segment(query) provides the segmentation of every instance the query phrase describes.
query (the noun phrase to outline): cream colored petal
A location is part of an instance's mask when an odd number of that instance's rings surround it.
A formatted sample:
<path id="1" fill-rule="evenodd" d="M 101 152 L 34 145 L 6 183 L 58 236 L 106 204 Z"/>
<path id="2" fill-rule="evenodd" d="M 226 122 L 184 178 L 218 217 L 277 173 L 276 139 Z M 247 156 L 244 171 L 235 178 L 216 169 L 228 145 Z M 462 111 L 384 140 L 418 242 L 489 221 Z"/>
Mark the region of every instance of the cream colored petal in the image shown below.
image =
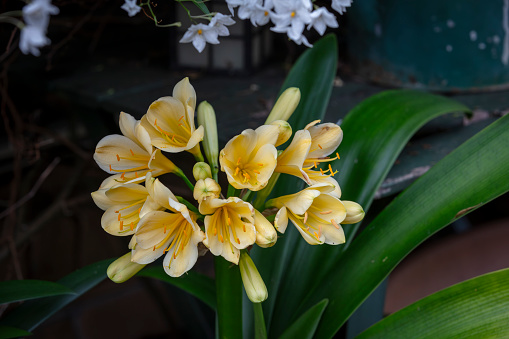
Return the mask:
<path id="1" fill-rule="evenodd" d="M 274 125 L 278 127 L 278 138 L 274 146 L 279 146 L 283 144 L 290 139 L 290 138 L 292 134 L 292 130 L 291 126 L 287 121 L 281 120 L 277 120 L 270 123 L 272 125 Z"/>
<path id="2" fill-rule="evenodd" d="M 132 250 L 133 249 L 135 248 L 136 244 L 136 238 L 134 234 L 131 238 L 131 239 L 128 245 L 128 248 Z"/>
<path id="3" fill-rule="evenodd" d="M 147 190 L 152 199 L 162 206 L 169 210 L 176 211 L 170 204 L 170 200 L 177 201 L 177 199 L 171 191 L 171 190 L 159 181 L 159 179 L 151 180 L 149 177 L 146 181 Z"/>
<path id="4" fill-rule="evenodd" d="M 176 165 L 165 156 L 162 154 L 161 150 L 157 149 L 153 153 L 148 165 L 148 166 L 152 171 L 152 177 L 157 177 L 157 176 L 171 172 L 175 172 L 177 169 Z"/>
<path id="5" fill-rule="evenodd" d="M 100 186 L 99 189 L 105 189 L 105 190 L 113 187 L 119 185 L 119 184 L 118 180 L 116 180 L 117 175 L 112 175 L 114 176 L 110 176 L 104 180 L 103 181 Z M 120 176 L 119 174 L 118 176 Z"/>
<path id="6" fill-rule="evenodd" d="M 335 197 L 328 194 L 322 194 L 314 200 L 313 206 L 313 210 L 318 212 L 313 212 L 317 218 L 320 218 L 324 220 L 328 223 L 332 223 L 330 219 L 333 219 L 335 223 L 339 225 L 345 219 L 347 212 L 345 207 L 341 201 Z M 325 213 L 330 212 L 331 213 Z"/>
<path id="7" fill-rule="evenodd" d="M 146 115 L 148 121 L 156 130 L 160 130 L 157 127 L 170 134 L 185 135 L 189 137 L 190 133 L 185 132 L 184 128 L 179 125 L 181 117 L 185 117 L 185 110 L 182 102 L 172 97 L 166 96 L 168 97 L 162 97 L 155 101 L 150 105 Z"/>
<path id="8" fill-rule="evenodd" d="M 135 127 L 135 131 L 136 141 L 145 149 L 148 154 L 152 154 L 153 150 L 149 133 L 147 131 L 141 124 L 141 122 L 137 122 Z"/>
<path id="9" fill-rule="evenodd" d="M 276 243 L 277 239 L 277 234 L 275 229 L 273 225 L 257 210 L 255 210 L 255 214 L 254 223 L 256 230 L 256 243 L 261 247 L 268 247 L 272 246 Z"/>
<path id="10" fill-rule="evenodd" d="M 214 224 L 218 222 L 217 220 L 218 218 L 216 214 L 210 216 L 206 216 L 204 221 L 205 225 L 206 233 L 206 237 L 203 241 L 203 244 L 208 247 L 212 254 L 218 256 L 223 256 L 227 260 L 233 263 L 237 264 L 240 257 L 240 251 L 236 247 L 232 245 L 229 239 L 223 239 L 223 242 L 220 241 L 217 236 L 213 235 Z"/>
<path id="11" fill-rule="evenodd" d="M 126 184 L 121 186 L 112 188 L 105 192 L 106 197 L 113 201 L 117 201 L 117 204 L 124 203 L 134 202 L 147 199 L 148 194 L 147 190 L 144 186 L 137 184 Z"/>
<path id="12" fill-rule="evenodd" d="M 196 130 L 194 130 L 189 140 L 185 149 L 185 150 L 189 150 L 195 147 L 199 142 L 203 140 L 204 134 L 204 128 L 203 126 L 199 126 Z"/>
<path id="13" fill-rule="evenodd" d="M 136 184 L 145 181 L 145 175 L 147 172 L 147 170 L 141 170 L 143 171 L 130 172 L 126 172 L 113 175 L 107 178 L 116 183 L 116 186 L 120 186 L 126 184 Z"/>
<path id="14" fill-rule="evenodd" d="M 250 223 L 254 223 L 254 209 L 250 203 L 246 202 L 241 199 L 237 197 L 231 197 L 227 199 L 226 200 L 228 207 L 232 209 L 240 216 L 247 219 Z"/>
<path id="15" fill-rule="evenodd" d="M 165 247 L 163 246 L 154 250 L 153 248 L 145 249 L 138 246 L 136 246 L 132 251 L 132 261 L 137 263 L 140 264 L 148 264 L 153 262 L 163 255 L 164 253 Z"/>
<path id="16" fill-rule="evenodd" d="M 291 211 L 295 214 L 300 215 L 304 214 L 309 208 L 313 204 L 313 200 L 321 194 L 319 190 L 311 189 L 312 188 L 307 188 L 294 194 L 278 197 L 273 199 L 269 202 L 270 206 L 280 207 L 285 206 Z"/>
<path id="17" fill-rule="evenodd" d="M 101 189 L 91 193 L 92 198 L 94 202 L 100 209 L 105 210 L 112 206 L 113 206 L 117 203 L 114 202 L 105 195 L 106 190 L 108 189 Z"/>
<path id="18" fill-rule="evenodd" d="M 143 204 L 138 204 L 122 210 L 125 206 L 123 205 L 116 205 L 111 207 L 106 210 L 101 219 L 101 224 L 104 230 L 108 233 L 117 236 L 125 236 L 133 234 L 139 220 L 139 216 L 137 211 Z M 119 221 L 119 214 L 122 215 Z M 133 227 L 131 231 L 131 222 Z M 123 216 L 127 216 L 130 215 L 129 217 L 122 217 Z"/>
<path id="19" fill-rule="evenodd" d="M 323 237 L 323 235 L 317 239 L 315 236 L 311 235 L 307 232 L 305 231 L 305 227 L 302 222 L 302 220 L 298 219 L 291 213 L 289 213 L 289 218 L 291 221 L 295 226 L 304 239 L 308 244 L 313 245 L 323 244 L 324 235 Z"/>
<path id="20" fill-rule="evenodd" d="M 173 90 L 173 97 L 183 103 L 187 110 L 187 115 L 188 123 L 192 123 L 193 128 L 194 130 L 194 113 L 196 106 L 196 93 L 193 86 L 190 83 L 187 77 L 182 80 L 176 84 Z"/>
<path id="21" fill-rule="evenodd" d="M 327 193 L 339 199 L 341 198 L 341 190 L 338 182 L 332 177 L 321 175 L 315 177 L 311 177 L 310 180 L 313 185 L 322 184 L 332 185 L 334 186 L 334 190 Z"/>
<path id="22" fill-rule="evenodd" d="M 343 200 L 342 202 L 345 207 L 347 211 L 347 214 L 345 218 L 341 223 L 344 224 L 353 224 L 361 221 L 364 217 L 365 213 L 363 209 L 358 203 L 351 201 L 345 201 Z"/>
<path id="23" fill-rule="evenodd" d="M 152 249 L 156 246 L 162 245 L 163 240 L 172 232 L 174 228 L 179 226 L 184 219 L 179 215 L 161 211 L 155 211 L 145 214 L 144 216 L 139 222 L 136 232 L 137 247 L 141 248 Z M 168 242 L 170 240 L 165 240 L 164 243 Z"/>
<path id="24" fill-rule="evenodd" d="M 279 135 L 279 127 L 275 125 L 263 125 L 259 127 L 254 131 L 256 132 L 258 137 L 257 142 L 257 147 L 260 147 L 267 144 L 274 145 L 275 145 L 278 139 Z"/>
<path id="25" fill-rule="evenodd" d="M 256 239 L 256 230 L 254 225 L 250 223 L 244 222 L 239 218 L 231 218 L 231 224 L 232 222 L 231 228 L 235 230 L 235 235 L 238 237 L 234 238 L 233 232 L 230 233 L 230 241 L 235 247 L 239 249 L 243 249 L 255 243 Z"/>
<path id="26" fill-rule="evenodd" d="M 337 125 L 332 123 L 326 123 L 318 125 L 309 128 L 308 130 L 311 136 L 312 140 L 311 150 L 308 155 L 308 158 L 320 158 L 325 157 L 329 155 L 337 149 L 343 138 L 343 132 L 341 128 Z"/>
<path id="27" fill-rule="evenodd" d="M 322 228 L 322 234 L 324 235 L 325 239 L 325 243 L 331 245 L 335 245 L 345 243 L 345 237 L 344 232 L 341 226 L 339 226 L 339 230 L 332 225 L 327 225 L 323 227 Z"/>
<path id="28" fill-rule="evenodd" d="M 217 209 L 218 208 L 224 206 L 227 202 L 227 201 L 223 199 L 209 198 L 205 198 L 199 205 L 199 212 L 202 214 L 206 215 L 213 214 Z"/>
<path id="29" fill-rule="evenodd" d="M 277 162 L 277 151 L 275 147 L 271 144 L 267 144 L 259 148 L 256 154 L 253 158 L 250 164 L 246 168 L 252 175 L 252 177 L 257 179 L 257 184 L 253 186 L 251 190 L 257 191 L 265 187 L 273 172 L 276 166 Z M 252 171 L 255 170 L 259 172 L 258 174 Z"/>
<path id="30" fill-rule="evenodd" d="M 135 126 L 137 122 L 137 120 L 131 115 L 127 113 L 123 112 L 121 112 L 119 118 L 119 126 L 121 131 L 123 135 L 136 142 Z"/>
<path id="31" fill-rule="evenodd" d="M 159 204 L 149 196 L 148 196 L 139 213 L 140 219 L 145 215 L 148 213 L 154 211 L 163 210 L 166 208 Z"/>
<path id="32" fill-rule="evenodd" d="M 275 217 L 274 224 L 275 228 L 281 233 L 285 233 L 288 223 L 288 215 L 286 207 L 282 207 L 277 213 Z"/>
<path id="33" fill-rule="evenodd" d="M 175 248 L 170 249 L 166 255 L 163 262 L 163 266 L 166 273 L 170 276 L 174 277 L 178 277 L 188 271 L 193 267 L 197 260 L 198 256 L 198 249 L 197 244 L 203 240 L 204 234 L 200 231 L 197 232 L 193 232 L 193 235 L 188 243 L 181 251 L 176 257 L 177 258 L 173 257 Z"/>
<path id="34" fill-rule="evenodd" d="M 118 173 L 121 171 L 131 171 L 135 168 L 146 168 L 150 157 L 148 153 L 137 144 L 135 142 L 124 136 L 118 135 L 109 135 L 100 140 L 96 148 L 94 155 L 94 160 L 96 161 L 100 168 L 109 173 Z M 111 165 L 112 170 L 109 169 Z"/>
<path id="35" fill-rule="evenodd" d="M 311 136 L 307 130 L 300 130 L 296 132 L 296 133 L 291 143 L 285 151 L 279 155 L 278 160 L 278 166 L 296 166 L 301 168 L 306 158 L 311 146 Z"/>

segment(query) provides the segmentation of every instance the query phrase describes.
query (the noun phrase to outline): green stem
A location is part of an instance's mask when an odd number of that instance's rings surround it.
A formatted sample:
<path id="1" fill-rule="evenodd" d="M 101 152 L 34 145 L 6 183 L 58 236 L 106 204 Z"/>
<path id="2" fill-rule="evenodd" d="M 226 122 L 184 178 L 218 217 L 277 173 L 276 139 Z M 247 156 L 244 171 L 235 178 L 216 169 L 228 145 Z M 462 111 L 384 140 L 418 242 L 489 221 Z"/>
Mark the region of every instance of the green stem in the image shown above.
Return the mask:
<path id="1" fill-rule="evenodd" d="M 183 179 L 186 184 L 191 190 L 192 191 L 194 191 L 194 186 L 183 172 L 184 171 L 179 170 L 174 173 L 181 178 L 182 179 Z"/>
<path id="2" fill-rule="evenodd" d="M 255 334 L 255 339 L 267 339 L 267 334 L 266 329 L 263 312 L 262 305 L 262 303 L 253 303 L 254 316 Z"/>
<path id="3" fill-rule="evenodd" d="M 280 173 L 273 173 L 266 187 L 258 192 L 255 200 L 253 203 L 254 208 L 255 208 L 260 211 L 262 210 L 265 204 L 265 201 L 269 196 L 275 186 L 276 183 L 280 175 Z"/>
<path id="4" fill-rule="evenodd" d="M 217 328 L 218 338 L 242 338 L 242 284 L 239 266 L 226 261 L 222 256 L 215 256 L 214 260 L 215 264 L 216 289 L 217 305 Z"/>
<path id="5" fill-rule="evenodd" d="M 181 203 L 185 205 L 188 209 L 199 215 L 201 215 L 196 207 L 188 201 L 182 197 L 180 196 L 176 196 L 177 200 Z"/>
<path id="6" fill-rule="evenodd" d="M 238 197 L 241 190 L 235 188 L 231 185 L 228 186 L 227 196 L 228 198 L 231 197 Z"/>

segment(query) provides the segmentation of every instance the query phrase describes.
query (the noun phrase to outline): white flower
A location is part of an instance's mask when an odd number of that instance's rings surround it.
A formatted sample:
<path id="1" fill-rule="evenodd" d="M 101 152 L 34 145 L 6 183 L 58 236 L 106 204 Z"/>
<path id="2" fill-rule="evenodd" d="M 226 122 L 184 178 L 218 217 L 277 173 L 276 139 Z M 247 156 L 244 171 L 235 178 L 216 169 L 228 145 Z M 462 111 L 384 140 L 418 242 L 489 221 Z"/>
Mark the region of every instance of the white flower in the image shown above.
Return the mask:
<path id="1" fill-rule="evenodd" d="M 50 0 L 34 0 L 28 4 L 23 7 L 22 11 L 24 20 L 27 26 L 34 26 L 38 27 L 42 32 L 44 36 L 49 24 L 49 15 L 55 15 L 59 13 L 59 9 L 55 6 L 52 5 Z"/>
<path id="2" fill-rule="evenodd" d="M 136 0 L 125 0 L 125 2 L 121 7 L 121 9 L 125 10 L 128 14 L 129 17 L 135 16 L 141 9 L 141 7 L 136 4 Z"/>
<path id="3" fill-rule="evenodd" d="M 264 5 L 257 4 L 254 9 L 252 13 L 250 18 L 251 22 L 254 26 L 260 25 L 260 26 L 264 25 L 268 23 L 272 14 L 274 14 L 272 10 L 274 6 L 272 0 L 265 0 Z"/>
<path id="4" fill-rule="evenodd" d="M 298 45 L 304 44 L 307 47 L 311 48 L 314 46 L 308 42 L 307 38 L 303 35 L 302 35 L 298 38 L 300 39 L 292 40 Z"/>
<path id="5" fill-rule="evenodd" d="M 45 36 L 45 32 L 40 27 L 36 26 L 25 26 L 21 31 L 20 38 L 19 47 L 21 51 L 25 54 L 31 53 L 35 56 L 39 56 L 40 54 L 39 48 L 48 45 L 52 41 Z"/>
<path id="6" fill-rule="evenodd" d="M 205 47 L 206 43 L 215 44 L 219 44 L 218 36 L 219 34 L 219 29 L 215 26 L 200 24 L 191 25 L 187 31 L 179 42 L 182 43 L 187 43 L 192 42 L 193 46 L 201 53 Z"/>
<path id="7" fill-rule="evenodd" d="M 342 14 L 346 11 L 346 7 L 350 7 L 352 2 L 352 0 L 332 0 L 332 2 L 331 7 L 340 14 Z"/>
<path id="8" fill-rule="evenodd" d="M 235 21 L 228 15 L 224 15 L 220 13 L 216 13 L 209 24 L 209 26 L 215 27 L 219 36 L 226 36 L 230 35 L 227 26 L 235 24 Z"/>
<path id="9" fill-rule="evenodd" d="M 305 25 L 311 23 L 311 13 L 312 5 L 310 0 L 280 0 L 274 3 L 276 13 L 271 15 L 271 19 L 276 26 L 270 29 L 276 32 L 282 33 L 286 33 L 291 40 L 302 42 L 302 35 Z"/>
<path id="10" fill-rule="evenodd" d="M 308 26 L 308 30 L 313 26 L 317 32 L 321 35 L 323 35 L 327 27 L 335 28 L 339 27 L 335 16 L 322 6 L 321 8 L 317 9 L 311 13 L 311 17 L 312 21 Z"/>

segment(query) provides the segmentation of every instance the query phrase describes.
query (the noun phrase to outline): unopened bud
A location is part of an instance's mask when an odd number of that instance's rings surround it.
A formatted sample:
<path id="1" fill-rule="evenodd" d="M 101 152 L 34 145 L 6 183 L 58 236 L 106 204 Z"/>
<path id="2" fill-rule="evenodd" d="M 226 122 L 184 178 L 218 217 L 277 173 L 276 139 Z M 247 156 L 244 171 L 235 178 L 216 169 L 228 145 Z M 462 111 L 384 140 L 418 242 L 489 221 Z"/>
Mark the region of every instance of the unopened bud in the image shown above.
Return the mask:
<path id="1" fill-rule="evenodd" d="M 117 283 L 121 283 L 126 281 L 132 277 L 147 265 L 143 264 L 139 264 L 131 261 L 131 251 L 125 255 L 121 257 L 116 260 L 108 267 L 107 271 L 107 275 L 113 282 Z"/>
<path id="2" fill-rule="evenodd" d="M 341 203 L 342 202 L 346 209 L 347 213 L 346 218 L 340 223 L 343 224 L 353 224 L 361 221 L 364 217 L 365 213 L 361 206 L 357 203 L 352 201 L 343 201 L 342 199 Z"/>
<path id="3" fill-rule="evenodd" d="M 212 177 L 211 170 L 210 166 L 207 163 L 203 162 L 198 162 L 194 165 L 193 170 L 193 175 L 196 181 L 200 180 L 201 179 L 211 178 Z"/>
<path id="4" fill-rule="evenodd" d="M 274 227 L 259 211 L 255 209 L 254 223 L 256 230 L 256 244 L 264 248 L 271 247 L 276 243 L 277 239 L 277 233 Z"/>
<path id="5" fill-rule="evenodd" d="M 249 299 L 254 303 L 258 303 L 262 302 L 267 299 L 268 295 L 267 289 L 254 263 L 250 257 L 247 252 L 243 251 L 242 250 L 239 263 L 242 281 L 243 281 L 244 288 Z"/>
<path id="6" fill-rule="evenodd" d="M 292 133 L 292 129 L 290 125 L 287 121 L 281 120 L 278 120 L 271 122 L 270 125 L 275 125 L 279 127 L 279 135 L 275 145 L 276 147 L 283 144 L 284 143 L 291 137 Z"/>
<path id="7" fill-rule="evenodd" d="M 269 124 L 277 120 L 283 120 L 287 121 L 291 116 L 295 110 L 298 105 L 300 100 L 301 94 L 299 89 L 295 87 L 290 87 L 283 92 L 276 102 L 267 119 L 265 124 Z"/>
<path id="8" fill-rule="evenodd" d="M 214 180 L 210 178 L 201 179 L 196 182 L 193 194 L 194 199 L 200 203 L 204 199 L 210 197 L 218 198 L 221 192 L 221 188 L 218 183 Z"/>
<path id="9" fill-rule="evenodd" d="M 218 139 L 216 118 L 214 110 L 212 106 L 208 102 L 204 101 L 199 104 L 197 111 L 197 116 L 198 124 L 204 127 L 205 133 L 203 141 L 204 152 L 207 159 L 212 168 L 212 173 L 218 173 Z"/>

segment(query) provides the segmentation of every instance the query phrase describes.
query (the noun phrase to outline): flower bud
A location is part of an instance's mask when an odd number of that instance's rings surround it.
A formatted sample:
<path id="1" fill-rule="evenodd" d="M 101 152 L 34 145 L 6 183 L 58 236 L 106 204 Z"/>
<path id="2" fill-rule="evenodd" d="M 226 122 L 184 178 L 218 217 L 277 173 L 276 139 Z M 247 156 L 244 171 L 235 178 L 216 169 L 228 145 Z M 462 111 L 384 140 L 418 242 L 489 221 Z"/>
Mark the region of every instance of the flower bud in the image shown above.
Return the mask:
<path id="1" fill-rule="evenodd" d="M 218 183 L 214 180 L 210 178 L 201 179 L 196 182 L 193 194 L 194 199 L 201 203 L 203 199 L 210 197 L 218 198 L 221 192 L 221 188 Z"/>
<path id="2" fill-rule="evenodd" d="M 198 107 L 197 112 L 197 116 L 198 124 L 204 127 L 205 131 L 203 142 L 204 151 L 207 159 L 212 168 L 212 173 L 218 173 L 218 139 L 216 118 L 214 110 L 212 106 L 207 102 L 203 100 Z"/>
<path id="3" fill-rule="evenodd" d="M 358 203 L 351 201 L 341 201 L 345 207 L 347 212 L 346 218 L 340 223 L 343 224 L 353 224 L 361 221 L 364 217 L 365 213 L 362 208 Z"/>
<path id="4" fill-rule="evenodd" d="M 259 211 L 255 209 L 254 223 L 256 230 L 256 243 L 261 247 L 265 248 L 273 246 L 277 240 L 277 235 L 276 231 L 274 227 Z"/>
<path id="5" fill-rule="evenodd" d="M 287 121 L 291 116 L 298 105 L 300 100 L 301 94 L 299 89 L 295 87 L 290 87 L 283 92 L 276 102 L 265 123 L 265 124 L 269 124 L 277 120 L 283 120 Z"/>
<path id="6" fill-rule="evenodd" d="M 200 180 L 201 179 L 211 178 L 212 177 L 211 170 L 210 166 L 207 163 L 203 162 L 198 162 L 194 165 L 193 170 L 193 175 L 196 181 Z"/>
<path id="7" fill-rule="evenodd" d="M 242 281 L 243 281 L 244 288 L 249 299 L 254 303 L 258 303 L 262 302 L 267 299 L 268 295 L 267 289 L 254 263 L 246 251 L 241 251 L 240 261 L 239 263 Z"/>
<path id="8" fill-rule="evenodd" d="M 113 282 L 117 283 L 121 283 L 126 281 L 132 277 L 147 265 L 143 264 L 139 264 L 131 261 L 131 251 L 116 260 L 108 267 L 107 271 L 107 275 Z"/>
<path id="9" fill-rule="evenodd" d="M 291 137 L 292 133 L 292 129 L 290 125 L 287 121 L 281 120 L 278 120 L 271 122 L 270 125 L 275 125 L 279 127 L 279 135 L 275 145 L 276 147 L 283 144 L 284 143 Z"/>

